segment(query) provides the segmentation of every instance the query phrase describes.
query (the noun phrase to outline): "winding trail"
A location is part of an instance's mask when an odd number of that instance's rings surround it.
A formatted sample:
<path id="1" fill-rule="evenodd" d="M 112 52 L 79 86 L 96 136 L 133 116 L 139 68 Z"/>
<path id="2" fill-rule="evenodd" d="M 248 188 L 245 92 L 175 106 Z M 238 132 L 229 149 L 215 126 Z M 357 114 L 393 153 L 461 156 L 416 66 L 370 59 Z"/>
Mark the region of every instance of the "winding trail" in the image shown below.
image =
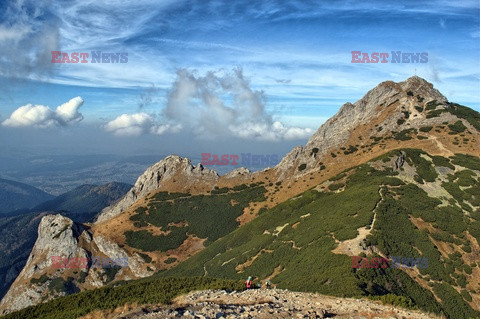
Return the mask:
<path id="1" fill-rule="evenodd" d="M 373 230 L 376 219 L 376 211 L 379 205 L 384 198 L 384 194 L 382 193 L 382 189 L 386 189 L 384 185 L 381 185 L 378 191 L 380 197 L 374 207 L 372 211 L 374 215 L 372 222 L 369 226 L 362 227 L 357 229 L 358 233 L 358 236 L 352 239 L 343 241 L 334 240 L 339 244 L 336 248 L 332 250 L 333 253 L 338 254 L 342 254 L 350 256 L 357 256 L 361 254 L 364 250 L 361 245 L 362 242 L 371 232 Z"/>

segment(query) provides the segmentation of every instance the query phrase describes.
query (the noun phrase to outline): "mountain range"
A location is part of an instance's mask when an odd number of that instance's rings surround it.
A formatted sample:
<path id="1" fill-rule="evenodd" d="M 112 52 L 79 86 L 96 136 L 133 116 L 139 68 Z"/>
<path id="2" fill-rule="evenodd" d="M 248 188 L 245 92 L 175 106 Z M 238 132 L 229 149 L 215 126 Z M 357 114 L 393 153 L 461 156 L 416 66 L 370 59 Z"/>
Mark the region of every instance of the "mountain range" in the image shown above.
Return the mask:
<path id="1" fill-rule="evenodd" d="M 256 172 L 241 168 L 221 176 L 199 164 L 195 166 L 186 158 L 170 155 L 147 169 L 121 199 L 102 210 L 93 223 L 80 223 L 60 214 L 43 216 L 38 228 L 38 237 L 26 264 L 2 300 L 0 310 L 6 313 L 33 306 L 6 316 L 13 319 L 48 310 L 38 303 L 68 309 L 67 299 L 79 305 L 74 315 L 83 315 L 95 309 L 81 298 L 98 298 L 108 292 L 115 295 L 122 291 L 123 297 L 93 304 L 96 308 L 107 309 L 129 302 L 154 302 L 156 294 L 149 288 L 153 281 L 162 284 L 177 280 L 187 280 L 172 286 L 204 287 L 217 284 L 231 287 L 248 276 L 263 281 L 269 280 L 279 288 L 320 293 L 341 297 L 366 297 L 403 307 L 415 308 L 452 318 L 474 318 L 480 315 L 480 114 L 467 107 L 448 101 L 431 83 L 415 76 L 401 82 L 383 81 L 357 102 L 344 104 L 336 115 L 321 125 L 305 145 L 294 148 L 275 167 Z M 52 260 L 55 256 L 87 258 L 86 268 L 52 268 Z M 92 264 L 92 256 L 113 260 L 127 259 L 128 267 L 97 268 Z M 234 282 L 201 282 L 211 277 L 228 279 Z M 146 291 L 141 298 L 127 291 Z M 378 267 L 378 260 L 387 260 L 386 267 Z"/>

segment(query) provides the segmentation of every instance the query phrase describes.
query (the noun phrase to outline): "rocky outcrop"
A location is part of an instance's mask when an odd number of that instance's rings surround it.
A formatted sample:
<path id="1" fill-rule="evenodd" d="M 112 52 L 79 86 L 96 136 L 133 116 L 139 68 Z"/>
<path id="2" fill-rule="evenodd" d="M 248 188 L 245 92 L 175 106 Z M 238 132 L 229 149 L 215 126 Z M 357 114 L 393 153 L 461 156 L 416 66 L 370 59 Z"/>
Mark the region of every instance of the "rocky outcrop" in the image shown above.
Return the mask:
<path id="1" fill-rule="evenodd" d="M 298 146 L 285 156 L 275 168 L 278 180 L 288 176 L 301 174 L 316 166 L 319 161 L 333 149 L 348 147 L 348 141 L 353 136 L 354 130 L 359 129 L 362 125 L 369 126 L 372 131 L 368 132 L 370 136 L 398 130 L 397 120 L 404 117 L 404 112 L 410 112 L 412 116 L 406 121 L 410 127 L 419 127 L 434 123 L 440 123 L 454 117 L 450 114 L 443 114 L 439 117 L 431 119 L 426 119 L 424 114 L 417 114 L 414 107 L 418 102 L 419 96 L 425 103 L 435 100 L 441 105 L 448 105 L 447 100 L 438 90 L 434 89 L 432 84 L 419 77 L 415 76 L 403 82 L 397 83 L 390 81 L 383 82 L 369 92 L 362 98 L 354 103 L 345 103 L 335 115 L 324 123 L 312 136 L 304 147 Z M 377 122 L 379 127 L 383 127 L 383 132 L 378 133 L 372 123 Z M 305 163 L 306 170 L 294 170 Z M 361 141 L 356 141 L 361 144 Z"/>
<path id="2" fill-rule="evenodd" d="M 137 180 L 135 184 L 119 202 L 102 210 L 101 214 L 97 217 L 97 223 L 103 222 L 120 214 L 131 206 L 131 205 L 151 192 L 160 188 L 175 179 L 179 180 L 186 191 L 197 183 L 211 183 L 212 185 L 218 180 L 219 175 L 214 171 L 204 167 L 200 164 L 193 166 L 189 159 L 180 157 L 175 155 L 170 155 L 147 169 Z"/>
<path id="3" fill-rule="evenodd" d="M 95 236 L 93 240 L 101 252 L 107 256 L 112 259 L 121 259 L 126 258 L 128 261 L 128 268 L 133 272 L 136 277 L 145 277 L 153 275 L 153 270 L 147 270 L 143 261 L 139 255 L 130 256 L 118 245 L 112 241 L 105 238 L 101 236 Z"/>
<path id="4" fill-rule="evenodd" d="M 235 178 L 239 177 L 248 178 L 252 175 L 250 174 L 252 174 L 250 170 L 244 167 L 239 167 L 241 168 L 237 168 L 226 174 L 221 177 L 228 179 Z"/>
<path id="5" fill-rule="evenodd" d="M 42 273 L 53 272 L 52 277 L 57 277 L 62 272 L 59 268 L 56 272 L 51 268 L 53 256 L 62 256 L 70 258 L 76 257 L 87 258 L 87 252 L 78 245 L 79 238 L 84 231 L 82 225 L 75 224 L 72 220 L 61 215 L 48 215 L 42 218 L 38 228 L 38 238 L 24 268 L 0 303 L 0 309 L 7 312 L 20 309 L 39 303 L 45 295 L 48 289 L 47 283 L 40 286 L 33 286 L 29 285 L 31 279 L 36 275 Z"/>

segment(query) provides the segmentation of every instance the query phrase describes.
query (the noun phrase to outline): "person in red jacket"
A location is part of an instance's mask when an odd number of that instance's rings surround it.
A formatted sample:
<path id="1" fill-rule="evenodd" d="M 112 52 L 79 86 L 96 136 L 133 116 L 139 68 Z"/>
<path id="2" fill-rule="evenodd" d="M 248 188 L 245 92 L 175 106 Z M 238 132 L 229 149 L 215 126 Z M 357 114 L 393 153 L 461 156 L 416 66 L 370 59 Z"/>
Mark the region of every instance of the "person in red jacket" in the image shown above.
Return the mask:
<path id="1" fill-rule="evenodd" d="M 246 289 L 251 289 L 253 284 L 253 282 L 251 276 L 249 276 L 246 281 L 245 283 L 246 285 Z"/>

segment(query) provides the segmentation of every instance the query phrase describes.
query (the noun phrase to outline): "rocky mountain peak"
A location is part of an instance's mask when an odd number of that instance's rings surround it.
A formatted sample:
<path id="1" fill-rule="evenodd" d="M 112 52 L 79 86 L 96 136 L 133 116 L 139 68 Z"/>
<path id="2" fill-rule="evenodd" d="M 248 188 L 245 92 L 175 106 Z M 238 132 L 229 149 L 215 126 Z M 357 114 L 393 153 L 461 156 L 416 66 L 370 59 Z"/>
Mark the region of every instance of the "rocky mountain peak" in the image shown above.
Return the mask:
<path id="1" fill-rule="evenodd" d="M 425 114 L 421 114 L 414 110 L 416 105 L 423 105 L 431 101 L 435 101 L 439 104 L 447 104 L 447 99 L 426 80 L 417 76 L 413 76 L 402 82 L 384 81 L 368 92 L 359 100 L 354 103 L 346 102 L 335 115 L 324 123 L 312 136 L 304 148 L 295 148 L 276 166 L 277 177 L 281 179 L 292 174 L 297 174 L 301 172 L 291 170 L 301 163 L 306 165 L 307 169 L 313 166 L 324 156 L 330 153 L 332 149 L 348 146 L 348 141 L 353 138 L 353 131 L 361 127 L 370 127 L 372 135 L 376 134 L 374 125 L 383 127 L 384 131 L 393 131 L 397 129 L 397 120 L 407 113 L 412 114 L 409 123 L 418 124 L 426 122 Z"/>
<path id="2" fill-rule="evenodd" d="M 193 166 L 190 160 L 176 155 L 170 155 L 148 168 L 137 180 L 135 184 L 121 200 L 103 210 L 97 219 L 97 223 L 105 221 L 113 217 L 118 215 L 130 207 L 136 201 L 144 197 L 151 192 L 171 184 L 172 183 L 177 183 L 179 190 L 187 190 L 195 184 L 200 182 L 204 184 L 213 184 L 218 180 L 219 176 L 215 171 L 204 167 L 200 164 Z"/>

